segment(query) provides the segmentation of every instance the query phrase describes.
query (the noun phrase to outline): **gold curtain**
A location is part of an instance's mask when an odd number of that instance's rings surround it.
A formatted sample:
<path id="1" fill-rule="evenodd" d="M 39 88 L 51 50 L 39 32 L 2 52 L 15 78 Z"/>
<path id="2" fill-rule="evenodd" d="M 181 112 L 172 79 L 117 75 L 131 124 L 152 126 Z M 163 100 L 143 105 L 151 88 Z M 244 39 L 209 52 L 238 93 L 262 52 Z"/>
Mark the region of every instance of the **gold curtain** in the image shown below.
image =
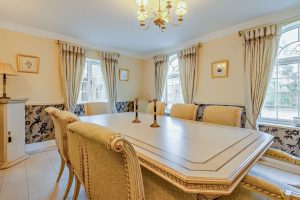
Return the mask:
<path id="1" fill-rule="evenodd" d="M 73 112 L 74 112 L 77 102 L 80 90 L 85 62 L 85 52 L 83 48 L 69 44 L 65 43 L 60 43 L 60 73 L 63 92 L 63 94 L 65 102 L 65 107 L 68 111 Z"/>
<path id="2" fill-rule="evenodd" d="M 155 56 L 154 58 L 155 70 L 155 85 L 156 97 L 160 102 L 162 99 L 162 97 L 165 85 L 168 72 L 168 58 L 170 57 L 163 55 L 159 56 Z"/>
<path id="3" fill-rule="evenodd" d="M 102 66 L 104 79 L 105 81 L 106 89 L 109 102 L 109 113 L 117 113 L 116 105 L 117 97 L 117 82 L 116 84 L 117 76 L 117 72 L 118 59 L 120 55 L 115 53 L 101 52 L 100 55 L 100 60 L 101 60 L 103 64 Z"/>
<path id="4" fill-rule="evenodd" d="M 196 91 L 197 78 L 198 58 L 198 45 L 196 45 L 189 48 L 182 50 L 178 53 L 179 66 L 180 74 L 180 78 L 182 91 L 184 102 L 187 104 L 193 104 L 194 102 L 195 95 Z"/>
<path id="5" fill-rule="evenodd" d="M 268 84 L 276 57 L 278 46 L 277 25 L 270 25 L 268 26 L 256 28 L 242 32 L 242 35 L 244 39 L 244 51 L 245 85 L 245 89 L 246 111 L 247 119 L 246 128 L 257 129 L 256 124 L 258 118 L 263 105 Z"/>

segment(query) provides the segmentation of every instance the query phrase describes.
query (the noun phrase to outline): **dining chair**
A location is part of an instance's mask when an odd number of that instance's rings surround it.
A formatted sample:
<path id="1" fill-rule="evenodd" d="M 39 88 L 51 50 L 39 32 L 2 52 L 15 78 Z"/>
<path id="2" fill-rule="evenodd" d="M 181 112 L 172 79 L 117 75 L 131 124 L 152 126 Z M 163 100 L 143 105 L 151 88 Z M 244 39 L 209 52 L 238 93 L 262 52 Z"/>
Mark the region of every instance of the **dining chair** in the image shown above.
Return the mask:
<path id="1" fill-rule="evenodd" d="M 58 149 L 59 154 L 61 159 L 60 169 L 56 181 L 58 183 L 61 177 L 65 167 L 66 163 L 67 160 L 65 155 L 64 152 L 62 144 L 64 142 L 62 142 L 63 140 L 60 128 L 59 122 L 57 119 L 54 115 L 54 113 L 58 113 L 62 111 L 54 107 L 48 107 L 44 109 L 50 116 L 52 120 L 54 127 L 54 132 L 56 145 Z"/>
<path id="2" fill-rule="evenodd" d="M 139 162 L 134 149 L 129 142 L 120 135 L 107 128 L 92 124 L 81 122 L 73 123 L 68 126 L 70 138 L 78 138 L 81 142 L 83 157 L 84 180 L 76 180 L 82 182 L 88 199 L 125 200 L 129 199 L 136 200 L 145 199 L 144 195 L 144 191 L 141 171 Z M 77 146 L 77 143 L 70 140 L 70 146 Z M 73 157 L 70 156 L 71 162 L 72 164 Z M 77 159 L 76 162 L 80 162 Z"/>
<path id="3" fill-rule="evenodd" d="M 227 106 L 207 106 L 204 111 L 203 118 L 203 122 L 208 123 L 223 125 L 228 126 L 237 127 L 241 127 L 241 120 L 243 109 L 239 107 Z"/>
<path id="4" fill-rule="evenodd" d="M 170 116 L 172 117 L 184 119 L 189 120 L 196 120 L 197 110 L 198 110 L 198 106 L 194 104 L 173 104 L 171 109 Z"/>
<path id="5" fill-rule="evenodd" d="M 107 128 L 95 124 L 80 122 L 76 122 L 68 125 L 70 146 L 74 146 L 74 152 L 77 148 L 77 153 L 83 155 L 74 160 L 79 163 L 83 163 L 82 171 L 83 170 L 84 180 L 76 180 L 83 185 L 88 199 L 123 200 L 167 199 L 172 200 L 182 199 L 189 200 L 198 200 L 199 195 L 184 192 L 167 181 L 145 168 L 141 167 L 136 153 L 130 142 L 126 140 L 123 136 Z M 73 199 L 76 199 L 79 191 L 79 187 L 75 187 L 74 195 Z M 70 156 L 71 164 L 74 158 Z M 81 149 L 77 147 L 81 145 Z"/>
<path id="6" fill-rule="evenodd" d="M 138 111 L 140 112 L 147 113 L 148 106 L 149 102 L 149 100 L 143 99 L 138 99 Z M 134 103 L 134 109 L 135 107 L 135 101 Z"/>
<path id="7" fill-rule="evenodd" d="M 94 115 L 107 114 L 108 112 L 108 104 L 110 103 L 104 102 L 93 102 L 89 103 L 85 103 L 84 105 L 85 111 L 85 115 L 87 116 Z"/>
<path id="8" fill-rule="evenodd" d="M 159 115 L 163 116 L 165 112 L 166 103 L 162 102 L 157 102 L 157 108 L 156 112 L 158 116 Z M 154 114 L 154 103 L 153 101 L 149 103 L 147 107 L 147 113 L 152 114 Z"/>
<path id="9" fill-rule="evenodd" d="M 245 177 L 242 181 L 232 193 L 231 195 L 219 197 L 218 200 L 276 200 L 283 199 L 296 200 L 300 200 L 300 190 L 299 186 L 292 185 L 286 182 L 281 181 L 277 176 L 276 172 L 273 170 L 269 173 L 273 173 L 272 177 L 263 173 L 262 174 L 255 170 L 251 170 Z"/>
<path id="10" fill-rule="evenodd" d="M 73 182 L 74 176 L 74 163 L 71 163 L 71 158 L 73 150 L 69 148 L 69 140 L 70 138 L 67 131 L 67 124 L 73 123 L 81 120 L 75 115 L 74 114 L 67 111 L 59 111 L 61 112 L 56 112 L 53 114 L 54 118 L 58 123 L 61 137 L 60 136 L 62 143 L 61 143 L 62 148 L 64 163 L 67 165 L 69 174 L 68 181 L 65 193 L 63 199 L 67 199 L 68 195 L 69 192 Z"/>

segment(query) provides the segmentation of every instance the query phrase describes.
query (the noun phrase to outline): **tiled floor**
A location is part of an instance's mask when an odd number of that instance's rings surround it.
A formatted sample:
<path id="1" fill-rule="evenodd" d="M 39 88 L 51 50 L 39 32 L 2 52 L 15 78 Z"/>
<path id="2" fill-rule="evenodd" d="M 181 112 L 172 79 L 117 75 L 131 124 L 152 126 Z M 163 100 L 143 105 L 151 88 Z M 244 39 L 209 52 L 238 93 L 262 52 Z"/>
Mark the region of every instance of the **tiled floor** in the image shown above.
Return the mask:
<path id="1" fill-rule="evenodd" d="M 56 185 L 56 180 L 60 165 L 60 158 L 57 150 L 51 150 L 40 153 L 33 154 L 25 161 L 11 168 L 4 170 L 0 170 L 0 200 L 61 200 L 63 196 L 67 184 L 68 178 L 68 171 L 66 166 L 65 170 L 59 183 Z M 78 199 L 81 200 L 86 200 L 85 194 L 82 187 Z M 72 199 L 73 194 L 74 182 L 70 191 L 68 199 Z"/>

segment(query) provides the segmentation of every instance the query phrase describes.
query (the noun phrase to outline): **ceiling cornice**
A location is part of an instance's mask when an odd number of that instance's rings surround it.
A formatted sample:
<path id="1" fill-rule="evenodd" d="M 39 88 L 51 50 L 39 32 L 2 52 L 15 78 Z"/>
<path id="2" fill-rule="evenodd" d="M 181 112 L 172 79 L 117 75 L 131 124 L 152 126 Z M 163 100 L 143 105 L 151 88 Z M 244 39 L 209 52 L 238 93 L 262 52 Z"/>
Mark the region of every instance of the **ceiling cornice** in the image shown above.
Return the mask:
<path id="1" fill-rule="evenodd" d="M 86 48 L 94 50 L 103 51 L 115 52 L 125 56 L 128 56 L 140 59 L 144 56 L 143 55 L 137 54 L 124 50 L 101 46 L 86 42 L 82 40 L 64 35 L 60 34 L 35 28 L 28 26 L 26 26 L 9 22 L 0 20 L 0 28 L 13 31 L 27 34 L 57 40 L 59 40 L 79 45 Z"/>
<path id="2" fill-rule="evenodd" d="M 199 43 L 204 43 L 215 39 L 234 34 L 238 34 L 239 31 L 244 30 L 258 26 L 260 26 L 266 24 L 275 23 L 279 23 L 292 19 L 300 19 L 300 3 L 299 5 L 287 8 L 258 18 L 238 24 L 233 26 L 216 31 L 208 34 L 182 43 L 178 45 L 172 47 L 159 50 L 143 56 L 143 59 L 146 59 L 151 58 L 156 55 L 164 54 L 168 54 L 190 46 Z"/>
<path id="3" fill-rule="evenodd" d="M 74 43 L 82 46 L 88 48 L 101 51 L 106 51 L 115 52 L 125 56 L 133 57 L 139 59 L 147 59 L 151 58 L 156 55 L 164 54 L 168 54 L 198 43 L 202 43 L 229 35 L 237 33 L 241 30 L 247 29 L 265 24 L 276 23 L 289 19 L 299 17 L 300 9 L 300 3 L 299 5 L 284 9 L 252 20 L 223 29 L 207 34 L 171 47 L 152 52 L 148 54 L 138 54 L 130 52 L 125 50 L 112 48 L 89 43 L 79 39 L 60 34 L 31 27 L 0 20 L 0 28 L 42 37 Z"/>

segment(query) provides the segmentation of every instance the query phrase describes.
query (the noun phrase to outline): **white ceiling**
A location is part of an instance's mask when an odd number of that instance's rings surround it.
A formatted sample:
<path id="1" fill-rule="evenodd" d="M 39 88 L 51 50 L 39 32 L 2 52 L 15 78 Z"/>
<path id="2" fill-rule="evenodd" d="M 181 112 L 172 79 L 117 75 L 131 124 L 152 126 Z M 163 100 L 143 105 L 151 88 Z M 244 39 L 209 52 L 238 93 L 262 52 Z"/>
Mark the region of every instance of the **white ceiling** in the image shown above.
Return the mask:
<path id="1" fill-rule="evenodd" d="M 163 49 L 171 47 L 218 30 L 238 24 L 282 9 L 300 4 L 300 0 L 186 0 L 189 10 L 188 14 L 185 16 L 183 25 L 178 27 L 168 26 L 166 31 L 163 33 L 153 26 L 147 31 L 141 29 L 136 18 L 137 7 L 134 0 L 0 0 L 0 20 L 27 26 L 67 36 L 81 40 L 99 47 L 103 46 L 126 51 L 139 55 L 145 55 Z"/>

